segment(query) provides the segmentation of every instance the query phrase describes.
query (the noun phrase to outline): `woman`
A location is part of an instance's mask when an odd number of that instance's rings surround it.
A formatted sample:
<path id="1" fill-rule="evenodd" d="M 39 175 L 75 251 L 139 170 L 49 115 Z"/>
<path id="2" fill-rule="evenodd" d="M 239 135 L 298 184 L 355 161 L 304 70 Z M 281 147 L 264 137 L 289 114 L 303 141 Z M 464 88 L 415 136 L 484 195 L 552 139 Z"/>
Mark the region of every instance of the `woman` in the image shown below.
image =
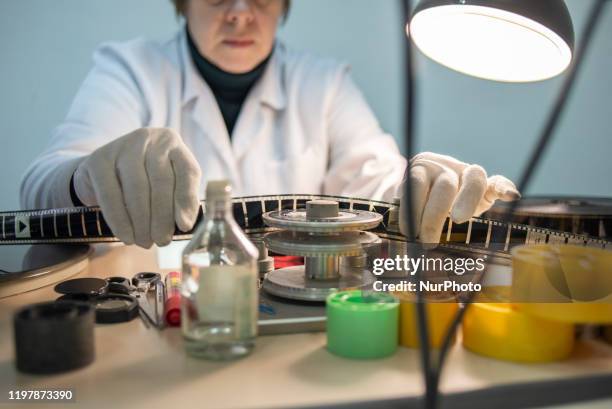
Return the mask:
<path id="1" fill-rule="evenodd" d="M 187 24 L 174 38 L 162 45 L 142 40 L 102 45 L 94 55 L 95 66 L 82 85 L 65 120 L 55 131 L 49 147 L 38 157 L 25 174 L 21 188 L 22 207 L 30 208 L 99 205 L 111 229 L 124 243 L 146 247 L 169 244 L 175 225 L 186 231 L 193 226 L 206 181 L 229 178 L 237 196 L 290 193 L 320 193 L 389 200 L 395 197 L 407 165 L 391 136 L 385 134 L 349 74 L 347 65 L 290 50 L 275 41 L 278 24 L 288 12 L 289 0 L 173 0 L 178 11 L 185 16 Z M 488 179 L 483 169 L 445 156 L 426 153 L 413 158 L 411 170 L 420 240 L 437 243 L 443 222 L 449 213 L 459 223 L 488 208 L 498 197 L 507 200 L 519 196 L 512 182 L 499 176 Z"/>

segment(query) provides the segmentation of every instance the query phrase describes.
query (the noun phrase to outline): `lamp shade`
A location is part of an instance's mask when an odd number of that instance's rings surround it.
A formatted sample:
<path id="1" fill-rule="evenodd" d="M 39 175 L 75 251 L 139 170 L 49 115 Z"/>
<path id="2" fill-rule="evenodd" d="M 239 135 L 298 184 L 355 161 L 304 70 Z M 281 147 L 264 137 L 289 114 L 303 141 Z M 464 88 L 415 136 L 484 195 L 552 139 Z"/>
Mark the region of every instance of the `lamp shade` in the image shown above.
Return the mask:
<path id="1" fill-rule="evenodd" d="M 407 27 L 407 32 L 417 46 L 426 56 L 443 65 L 465 74 L 485 79 L 507 82 L 529 82 L 545 80 L 561 74 L 571 63 L 574 46 L 574 31 L 570 14 L 564 0 L 423 0 L 417 7 Z"/>

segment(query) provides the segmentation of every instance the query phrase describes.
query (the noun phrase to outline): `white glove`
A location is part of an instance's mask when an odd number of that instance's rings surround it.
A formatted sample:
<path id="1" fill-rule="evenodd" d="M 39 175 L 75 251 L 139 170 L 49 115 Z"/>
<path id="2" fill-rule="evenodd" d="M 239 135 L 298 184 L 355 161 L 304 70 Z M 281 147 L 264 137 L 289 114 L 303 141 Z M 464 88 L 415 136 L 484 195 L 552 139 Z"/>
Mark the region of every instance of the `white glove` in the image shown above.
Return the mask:
<path id="1" fill-rule="evenodd" d="M 416 155 L 410 162 L 410 179 L 412 183 L 412 189 L 415 217 L 415 235 L 422 243 L 435 244 L 439 242 L 446 218 L 450 215 L 452 221 L 459 224 L 468 221 L 471 217 L 480 215 L 491 207 L 496 200 L 510 201 L 518 200 L 521 196 L 513 182 L 502 176 L 496 175 L 488 178 L 485 170 L 480 165 L 470 165 L 455 159 L 449 156 L 426 152 Z M 400 219 L 400 231 L 407 236 L 408 229 L 404 206 L 406 202 L 404 197 L 406 176 L 401 186 Z"/>
<path id="2" fill-rule="evenodd" d="M 189 231 L 193 226 L 197 218 L 199 202 L 198 195 L 201 173 L 198 163 L 179 135 L 171 129 L 159 128 L 141 128 L 117 139 L 99 148 L 83 160 L 76 169 L 73 180 L 75 191 L 79 199 L 87 206 L 99 205 L 110 228 L 117 237 L 126 244 L 135 244 L 148 249 L 154 243 L 162 246 L 170 243 L 176 225 L 183 231 Z"/>

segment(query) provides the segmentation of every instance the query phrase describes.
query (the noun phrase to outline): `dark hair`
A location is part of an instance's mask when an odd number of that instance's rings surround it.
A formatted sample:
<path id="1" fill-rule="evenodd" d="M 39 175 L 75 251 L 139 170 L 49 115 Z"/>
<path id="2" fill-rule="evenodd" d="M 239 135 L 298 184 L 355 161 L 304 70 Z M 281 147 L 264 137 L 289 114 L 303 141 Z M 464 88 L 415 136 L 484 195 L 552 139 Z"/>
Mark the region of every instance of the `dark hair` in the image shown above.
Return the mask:
<path id="1" fill-rule="evenodd" d="M 189 0 L 171 0 L 175 7 L 175 12 L 176 10 L 177 15 L 182 15 L 184 16 L 186 10 L 187 2 Z M 285 21 L 287 18 L 289 13 L 291 2 L 291 0 L 284 0 L 285 2 L 285 10 L 283 18 Z"/>

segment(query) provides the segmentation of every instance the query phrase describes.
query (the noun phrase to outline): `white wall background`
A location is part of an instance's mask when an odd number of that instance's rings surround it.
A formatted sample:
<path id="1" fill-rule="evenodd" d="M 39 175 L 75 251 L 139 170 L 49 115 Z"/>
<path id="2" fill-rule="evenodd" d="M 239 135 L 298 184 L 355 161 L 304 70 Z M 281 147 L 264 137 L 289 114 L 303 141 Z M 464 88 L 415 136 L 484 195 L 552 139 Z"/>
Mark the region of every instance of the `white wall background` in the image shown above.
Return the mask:
<path id="1" fill-rule="evenodd" d="M 0 130 L 2 153 L 0 164 L 0 210 L 17 209 L 19 180 L 27 165 L 45 146 L 51 129 L 63 118 L 74 94 L 91 65 L 91 54 L 96 45 L 106 40 L 124 40 L 139 36 L 163 39 L 171 35 L 179 26 L 168 0 L 1 0 L 0 5 Z M 482 164 L 492 173 L 502 173 L 516 179 L 539 132 L 560 83 L 559 79 L 537 84 L 521 85 L 498 84 L 465 77 L 420 57 L 418 63 L 419 98 L 418 149 L 450 154 L 468 161 Z M 354 75 L 385 129 L 401 140 L 402 118 L 402 89 L 401 54 L 403 29 L 397 0 L 294 0 L 291 16 L 281 35 L 290 45 L 347 60 L 352 64 Z M 612 12 L 612 4 L 603 17 L 585 66 L 553 144 L 541 166 L 529 193 L 552 194 L 612 195 Z M 591 0 L 568 0 L 577 33 L 581 32 Z"/>

